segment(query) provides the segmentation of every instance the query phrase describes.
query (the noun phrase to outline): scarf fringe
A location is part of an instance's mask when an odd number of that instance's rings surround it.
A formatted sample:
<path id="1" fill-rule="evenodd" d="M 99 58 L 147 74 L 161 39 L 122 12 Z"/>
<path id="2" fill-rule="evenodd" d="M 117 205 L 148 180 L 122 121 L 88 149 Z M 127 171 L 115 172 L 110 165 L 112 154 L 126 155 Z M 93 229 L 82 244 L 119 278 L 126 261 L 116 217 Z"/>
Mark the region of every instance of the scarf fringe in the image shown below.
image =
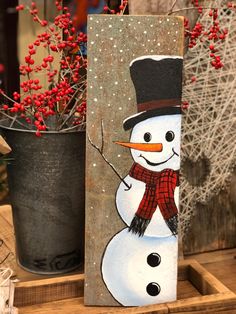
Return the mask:
<path id="1" fill-rule="evenodd" d="M 142 218 L 136 215 L 135 215 L 131 223 L 128 231 L 139 235 L 139 237 L 143 236 L 151 220 Z M 178 233 L 178 215 L 176 215 L 165 221 L 167 225 L 171 231 L 174 236 L 176 236 Z"/>
<path id="2" fill-rule="evenodd" d="M 143 236 L 146 229 L 150 222 L 150 219 L 145 219 L 140 217 L 136 215 L 135 215 L 131 223 L 129 228 L 129 232 L 131 231 L 132 233 L 140 235 L 139 236 L 139 237 Z"/>
<path id="3" fill-rule="evenodd" d="M 178 233 L 178 215 L 179 214 L 175 215 L 169 219 L 165 221 L 167 225 L 171 231 L 174 236 L 176 236 Z"/>

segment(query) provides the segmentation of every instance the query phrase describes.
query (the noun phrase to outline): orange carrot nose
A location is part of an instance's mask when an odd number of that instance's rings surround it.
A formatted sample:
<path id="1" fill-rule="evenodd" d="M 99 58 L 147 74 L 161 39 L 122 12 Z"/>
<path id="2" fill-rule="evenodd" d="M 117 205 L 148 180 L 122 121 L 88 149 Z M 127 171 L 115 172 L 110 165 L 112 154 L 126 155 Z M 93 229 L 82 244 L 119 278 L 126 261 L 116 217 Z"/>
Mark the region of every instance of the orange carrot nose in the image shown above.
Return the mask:
<path id="1" fill-rule="evenodd" d="M 115 144 L 116 144 L 133 149 L 142 151 L 153 152 L 161 152 L 163 149 L 163 145 L 160 143 L 139 143 L 115 142 Z"/>

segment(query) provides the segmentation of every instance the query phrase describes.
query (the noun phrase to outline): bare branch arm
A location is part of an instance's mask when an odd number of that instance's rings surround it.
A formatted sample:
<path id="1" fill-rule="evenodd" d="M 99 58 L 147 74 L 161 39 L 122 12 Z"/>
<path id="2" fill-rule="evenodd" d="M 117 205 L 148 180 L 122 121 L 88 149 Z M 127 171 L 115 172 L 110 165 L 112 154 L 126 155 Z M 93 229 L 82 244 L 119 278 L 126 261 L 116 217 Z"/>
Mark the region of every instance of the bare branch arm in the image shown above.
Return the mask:
<path id="1" fill-rule="evenodd" d="M 102 123 L 101 127 L 102 135 L 102 144 L 101 148 L 100 148 L 92 142 L 92 141 L 90 137 L 88 133 L 88 139 L 93 148 L 95 148 L 99 153 L 104 160 L 111 168 L 114 172 L 125 185 L 126 186 L 128 190 L 132 187 L 126 183 L 126 182 L 121 176 L 116 169 L 114 165 L 110 162 L 108 160 L 104 154 L 103 152 L 104 146 L 104 141 L 103 120 Z"/>

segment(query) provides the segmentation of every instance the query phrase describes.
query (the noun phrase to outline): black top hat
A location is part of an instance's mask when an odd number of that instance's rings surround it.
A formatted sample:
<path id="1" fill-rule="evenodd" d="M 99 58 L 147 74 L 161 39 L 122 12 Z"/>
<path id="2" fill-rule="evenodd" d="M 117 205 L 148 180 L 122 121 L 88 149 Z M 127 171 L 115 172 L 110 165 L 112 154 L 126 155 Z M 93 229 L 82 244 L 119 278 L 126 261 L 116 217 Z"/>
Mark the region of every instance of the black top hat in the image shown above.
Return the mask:
<path id="1" fill-rule="evenodd" d="M 138 58 L 132 61 L 130 65 L 130 74 L 136 91 L 137 103 L 137 109 L 138 113 L 126 119 L 123 124 L 125 130 L 131 129 L 138 123 L 148 118 L 161 115 L 177 114 L 181 114 L 181 108 L 182 78 L 183 58 L 175 56 L 160 56 L 146 56 Z"/>

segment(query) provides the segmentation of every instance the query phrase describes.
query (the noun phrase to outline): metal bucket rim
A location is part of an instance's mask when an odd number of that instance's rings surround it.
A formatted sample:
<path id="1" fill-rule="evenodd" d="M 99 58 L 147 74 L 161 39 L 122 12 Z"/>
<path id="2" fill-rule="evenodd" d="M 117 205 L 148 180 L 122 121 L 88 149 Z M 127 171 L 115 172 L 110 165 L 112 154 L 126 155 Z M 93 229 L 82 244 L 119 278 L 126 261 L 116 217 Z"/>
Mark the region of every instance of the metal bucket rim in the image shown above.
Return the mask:
<path id="1" fill-rule="evenodd" d="M 82 130 L 76 130 L 66 131 L 60 130 L 62 131 L 40 131 L 40 133 L 45 134 L 65 134 L 85 132 L 85 129 L 80 129 Z M 30 133 L 34 133 L 38 130 L 19 129 L 17 128 L 8 127 L 1 124 L 1 120 L 0 123 L 0 128 L 5 129 L 10 131 L 25 132 Z"/>

